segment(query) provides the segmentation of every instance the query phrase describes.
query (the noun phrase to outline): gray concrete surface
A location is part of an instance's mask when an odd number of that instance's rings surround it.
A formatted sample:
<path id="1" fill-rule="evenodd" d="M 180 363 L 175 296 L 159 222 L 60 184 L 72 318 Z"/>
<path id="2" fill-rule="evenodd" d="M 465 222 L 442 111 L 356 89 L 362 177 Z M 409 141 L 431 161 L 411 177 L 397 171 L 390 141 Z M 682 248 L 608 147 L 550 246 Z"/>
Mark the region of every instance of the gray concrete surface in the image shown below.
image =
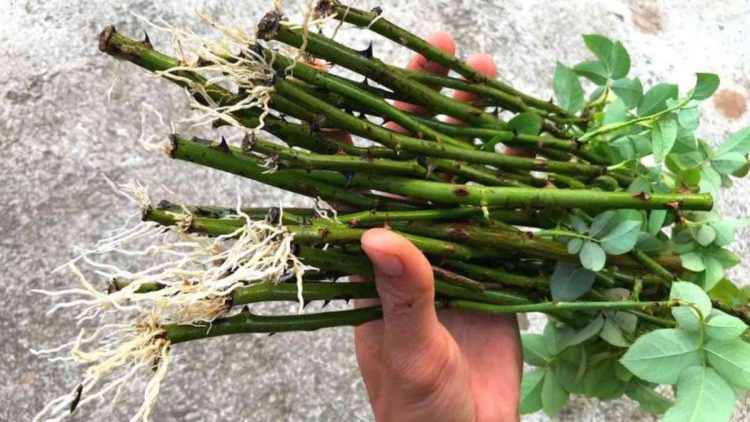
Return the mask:
<path id="1" fill-rule="evenodd" d="M 71 244 L 89 245 L 104 231 L 118 226 L 133 209 L 110 191 L 100 174 L 120 182 L 135 178 L 154 186 L 166 185 L 193 202 L 231 203 L 237 178 L 149 154 L 134 143 L 140 132 L 140 105 L 151 103 L 171 121 L 187 114 L 183 94 L 130 65 L 119 65 L 96 51 L 96 36 L 103 25 L 113 23 L 125 33 L 137 34 L 144 27 L 129 11 L 207 32 L 194 18 L 194 9 L 216 17 L 231 14 L 250 29 L 271 2 L 229 2 L 217 0 L 120 1 L 0 0 L 0 213 L 0 289 L 4 306 L 0 325 L 0 421 L 26 421 L 50 399 L 76 385 L 79 368 L 51 364 L 29 354 L 29 348 L 61 344 L 76 333 L 71 314 L 63 313 L 51 318 L 44 315 L 51 302 L 28 291 L 34 288 L 58 288 L 74 283 L 68 274 L 49 275 L 51 270 L 71 257 Z M 598 32 L 623 40 L 633 55 L 633 69 L 648 85 L 664 78 L 689 88 L 695 71 L 719 72 L 724 82 L 716 100 L 703 107 L 703 135 L 716 140 L 748 123 L 747 101 L 750 96 L 750 1 L 642 1 L 448 0 L 413 2 L 386 0 L 380 3 L 387 16 L 423 35 L 437 29 L 452 31 L 460 42 L 460 54 L 476 51 L 491 52 L 497 59 L 501 76 L 522 88 L 545 97 L 550 95 L 551 75 L 555 58 L 571 64 L 585 55 L 578 33 Z M 367 420 L 371 417 L 353 355 L 351 330 L 335 329 L 319 333 L 216 339 L 184 345 L 165 383 L 154 421 L 184 421 Z M 578 399 L 558 420 L 650 420 L 630 402 L 601 403 Z M 123 420 L 139 401 L 141 392 L 135 388 L 114 410 L 104 407 L 80 413 L 78 420 Z M 721 211 L 731 216 L 748 216 L 750 183 L 740 182 L 721 197 Z M 276 204 L 280 200 L 301 204 L 303 200 L 242 180 L 242 195 L 247 204 Z M 405 61 L 408 53 L 376 39 L 375 54 L 399 62 Z M 747 262 L 734 272 L 737 280 L 746 280 L 750 272 L 747 237 L 734 246 Z M 166 34 L 150 32 L 156 46 L 166 46 Z M 146 124 L 149 133 L 166 133 L 152 118 Z M 748 420 L 748 410 L 735 413 L 735 420 Z M 527 420 L 546 420 L 543 415 L 531 415 Z M 373 1 L 360 1 L 359 6 L 373 7 Z M 114 80 L 110 103 L 106 99 Z"/>

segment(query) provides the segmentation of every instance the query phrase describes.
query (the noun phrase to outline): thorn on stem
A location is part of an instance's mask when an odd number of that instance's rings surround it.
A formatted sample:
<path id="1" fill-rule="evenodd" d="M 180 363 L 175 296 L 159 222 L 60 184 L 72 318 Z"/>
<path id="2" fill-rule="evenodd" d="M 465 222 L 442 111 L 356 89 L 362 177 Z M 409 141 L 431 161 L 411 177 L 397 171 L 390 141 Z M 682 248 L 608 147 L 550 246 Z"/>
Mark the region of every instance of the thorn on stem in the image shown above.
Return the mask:
<path id="1" fill-rule="evenodd" d="M 365 58 L 369 59 L 373 58 L 373 44 L 371 40 L 369 44 L 364 50 L 358 51 L 359 54 Z"/>
<path id="2" fill-rule="evenodd" d="M 141 42 L 145 45 L 150 49 L 153 49 L 153 46 L 149 37 L 148 33 L 144 30 L 144 40 Z"/>
<path id="3" fill-rule="evenodd" d="M 221 139 L 220 143 L 216 146 L 216 149 L 224 153 L 229 153 L 230 150 L 228 145 L 224 136 L 222 136 Z"/>
<path id="4" fill-rule="evenodd" d="M 74 414 L 73 413 L 76 409 L 81 399 L 83 388 L 83 384 L 79 384 L 77 387 L 70 405 L 70 414 Z"/>

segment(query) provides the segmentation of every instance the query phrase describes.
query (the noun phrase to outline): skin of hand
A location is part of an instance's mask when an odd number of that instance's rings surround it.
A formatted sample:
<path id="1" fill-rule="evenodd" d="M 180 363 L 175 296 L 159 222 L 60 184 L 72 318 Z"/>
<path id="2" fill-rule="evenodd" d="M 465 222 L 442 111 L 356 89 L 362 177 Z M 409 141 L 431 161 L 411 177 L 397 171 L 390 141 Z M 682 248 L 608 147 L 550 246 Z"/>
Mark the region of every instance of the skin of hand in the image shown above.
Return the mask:
<path id="1" fill-rule="evenodd" d="M 515 315 L 491 315 L 453 310 L 435 310 L 433 276 L 430 262 L 416 247 L 403 237 L 386 229 L 371 229 L 362 236 L 361 245 L 373 264 L 379 300 L 359 300 L 354 305 L 360 307 L 381 303 L 384 319 L 367 323 L 355 329 L 356 356 L 376 419 L 382 421 L 519 421 L 518 407 L 522 362 L 518 325 Z M 420 55 L 414 55 L 406 68 L 445 74 L 449 71 L 439 64 L 430 62 Z M 472 55 L 466 63 L 487 74 L 495 76 L 495 64 L 488 55 Z M 455 54 L 455 44 L 451 36 L 445 33 L 434 33 L 426 38 L 430 43 L 451 54 Z M 396 102 L 396 108 L 424 114 L 424 109 L 414 105 Z M 473 97 L 467 92 L 454 92 L 454 98 L 469 102 Z M 388 127 L 395 131 L 407 132 L 395 123 L 389 122 Z"/>

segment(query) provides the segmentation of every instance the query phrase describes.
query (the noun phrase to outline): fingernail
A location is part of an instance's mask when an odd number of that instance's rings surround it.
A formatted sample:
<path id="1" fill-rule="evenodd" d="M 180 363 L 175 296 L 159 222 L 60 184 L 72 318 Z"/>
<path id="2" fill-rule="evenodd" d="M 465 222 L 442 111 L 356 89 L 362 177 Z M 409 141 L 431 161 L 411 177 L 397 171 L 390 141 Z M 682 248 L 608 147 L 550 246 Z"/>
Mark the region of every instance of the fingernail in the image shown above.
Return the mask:
<path id="1" fill-rule="evenodd" d="M 398 257 L 394 255 L 381 253 L 373 251 L 368 254 L 377 272 L 390 277 L 400 277 L 404 272 L 404 267 L 402 262 Z"/>

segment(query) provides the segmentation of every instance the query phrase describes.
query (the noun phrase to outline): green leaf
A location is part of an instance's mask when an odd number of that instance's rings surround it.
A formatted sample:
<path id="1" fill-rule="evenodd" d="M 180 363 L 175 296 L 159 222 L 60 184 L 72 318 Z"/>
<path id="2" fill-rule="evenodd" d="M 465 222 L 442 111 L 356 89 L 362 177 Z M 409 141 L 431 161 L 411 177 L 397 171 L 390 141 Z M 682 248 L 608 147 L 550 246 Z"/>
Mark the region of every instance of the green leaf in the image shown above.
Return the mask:
<path id="1" fill-rule="evenodd" d="M 641 81 L 637 78 L 633 79 L 620 79 L 616 80 L 611 83 L 611 88 L 617 97 L 621 99 L 628 109 L 634 108 L 641 102 L 643 95 L 643 87 Z"/>
<path id="2" fill-rule="evenodd" d="M 663 161 L 667 154 L 671 151 L 675 144 L 677 137 L 677 123 L 673 117 L 669 116 L 665 116 L 654 126 L 651 133 L 652 147 L 655 160 L 659 163 Z"/>
<path id="3" fill-rule="evenodd" d="M 572 238 L 567 244 L 567 250 L 569 254 L 578 254 L 581 250 L 584 244 L 584 239 L 578 238 Z"/>
<path id="4" fill-rule="evenodd" d="M 612 255 L 617 255 L 625 253 L 633 249 L 637 243 L 642 223 L 642 217 L 639 211 L 632 210 L 617 210 L 615 219 L 616 225 L 610 224 L 606 226 L 607 231 L 601 231 L 596 235 L 600 239 L 602 248 L 608 253 Z"/>
<path id="5" fill-rule="evenodd" d="M 670 291 L 670 299 L 676 299 L 692 305 L 705 317 L 707 317 L 711 311 L 712 307 L 710 297 L 700 287 L 693 283 L 681 281 L 673 282 Z"/>
<path id="6" fill-rule="evenodd" d="M 711 162 L 712 166 L 719 174 L 730 175 L 744 166 L 747 162 L 746 156 L 738 152 L 728 152 L 719 156 Z"/>
<path id="7" fill-rule="evenodd" d="M 486 151 L 495 152 L 496 150 L 496 146 L 506 140 L 508 139 L 504 136 L 499 135 L 492 138 L 488 141 L 483 144 L 482 149 L 482 150 Z"/>
<path id="8" fill-rule="evenodd" d="M 679 125 L 686 129 L 691 130 L 695 130 L 699 125 L 700 112 L 697 107 L 682 108 L 678 113 L 678 121 Z"/>
<path id="9" fill-rule="evenodd" d="M 675 329 L 658 329 L 639 337 L 619 361 L 635 375 L 644 380 L 656 383 L 675 384 L 680 374 L 685 368 L 698 364 L 702 361 L 699 351 L 699 340 L 695 334 Z"/>
<path id="10" fill-rule="evenodd" d="M 583 35 L 584 42 L 586 46 L 601 62 L 606 63 L 609 61 L 613 46 L 613 42 L 606 37 L 596 34 Z"/>
<path id="11" fill-rule="evenodd" d="M 602 339 L 613 346 L 625 348 L 629 346 L 630 344 L 624 336 L 622 330 L 617 323 L 610 319 L 611 318 L 606 318 L 600 336 Z"/>
<path id="12" fill-rule="evenodd" d="M 597 335 L 601 330 L 604 324 L 604 317 L 601 315 L 599 315 L 586 326 L 579 330 L 573 332 L 566 340 L 566 346 L 568 347 L 577 345 L 584 342 L 589 339 Z"/>
<path id="13" fill-rule="evenodd" d="M 690 331 L 697 331 L 701 328 L 702 322 L 702 318 L 708 317 L 709 312 L 711 312 L 711 300 L 705 292 L 695 284 L 684 281 L 679 281 L 672 284 L 672 288 L 669 293 L 669 299 L 678 299 L 687 303 L 683 306 L 679 306 L 672 308 L 672 315 L 680 328 Z"/>
<path id="14" fill-rule="evenodd" d="M 556 365 L 553 369 L 557 377 L 558 382 L 570 393 L 577 394 L 584 394 L 584 389 L 581 380 L 587 368 L 587 354 L 586 347 L 569 347 L 557 357 Z"/>
<path id="15" fill-rule="evenodd" d="M 707 224 L 702 224 L 699 228 L 695 236 L 696 240 L 699 244 L 703 246 L 707 246 L 711 244 L 716 238 L 716 232 L 711 226 Z"/>
<path id="16" fill-rule="evenodd" d="M 537 115 L 530 112 L 525 112 L 517 115 L 508 122 L 508 130 L 514 130 L 520 133 L 532 135 L 538 135 L 542 126 L 542 119 Z"/>
<path id="17" fill-rule="evenodd" d="M 746 154 L 750 153 L 750 127 L 748 127 L 738 131 L 729 137 L 718 149 L 718 154 L 721 155 L 731 152 L 737 152 L 742 154 Z"/>
<path id="18" fill-rule="evenodd" d="M 628 119 L 627 108 L 621 100 L 617 99 L 608 104 L 604 110 L 604 116 L 602 120 L 602 125 L 606 125 L 610 124 L 623 122 Z"/>
<path id="19" fill-rule="evenodd" d="M 545 338 L 540 334 L 534 334 L 524 333 L 521 337 L 522 341 L 523 357 L 524 361 L 534 366 L 543 367 L 547 366 L 552 357 L 548 351 Z"/>
<path id="20" fill-rule="evenodd" d="M 545 372 L 545 369 L 534 369 L 536 370 L 523 374 L 520 391 L 520 406 L 519 410 L 521 414 L 527 414 L 535 412 L 542 409 L 542 389 Z"/>
<path id="21" fill-rule="evenodd" d="M 667 216 L 667 210 L 653 210 L 649 212 L 648 223 L 648 233 L 655 236 L 660 232 L 665 220 Z"/>
<path id="22" fill-rule="evenodd" d="M 595 271 L 593 272 L 599 271 L 603 268 L 606 262 L 606 257 L 604 249 L 597 243 L 590 241 L 585 241 L 579 255 L 580 261 L 583 267 L 588 270 Z"/>
<path id="23" fill-rule="evenodd" d="M 545 413 L 550 416 L 554 415 L 563 409 L 566 405 L 570 396 L 567 391 L 565 391 L 557 379 L 556 375 L 553 371 L 549 370 L 545 373 L 542 389 L 542 408 Z"/>
<path id="24" fill-rule="evenodd" d="M 593 220 L 589 232 L 592 237 L 599 238 L 612 230 L 618 223 L 617 218 L 618 215 L 616 210 L 609 210 L 597 215 Z"/>
<path id="25" fill-rule="evenodd" d="M 584 104 L 584 92 L 577 75 L 574 71 L 559 62 L 557 62 L 553 79 L 553 89 L 559 106 L 572 113 L 576 113 L 582 109 Z"/>
<path id="26" fill-rule="evenodd" d="M 710 255 L 709 257 L 704 251 L 703 258 L 705 269 L 702 275 L 702 279 L 700 282 L 706 291 L 710 291 L 724 276 L 724 267 L 720 261 Z"/>
<path id="27" fill-rule="evenodd" d="M 720 341 L 731 340 L 740 336 L 746 331 L 748 327 L 743 321 L 738 318 L 717 310 L 714 310 L 706 325 L 706 333 L 709 338 Z"/>
<path id="28" fill-rule="evenodd" d="M 562 331 L 557 327 L 557 322 L 552 319 L 548 318 L 547 324 L 545 326 L 542 334 L 545 340 L 545 342 L 549 355 L 556 355 L 560 352 L 565 348 Z"/>
<path id="29" fill-rule="evenodd" d="M 639 403 L 640 407 L 647 412 L 656 415 L 660 415 L 667 411 L 673 404 L 672 402 L 641 381 L 632 381 L 629 384 L 625 392 L 626 395 L 633 400 Z"/>
<path id="30" fill-rule="evenodd" d="M 712 226 L 716 232 L 716 238 L 713 245 L 720 246 L 725 246 L 729 244 L 733 241 L 736 231 L 750 224 L 750 219 L 729 219 L 718 222 L 712 224 Z"/>
<path id="31" fill-rule="evenodd" d="M 626 312 L 615 312 L 612 320 L 624 331 L 631 334 L 635 332 L 637 325 L 638 321 L 638 317 L 636 315 Z"/>
<path id="32" fill-rule="evenodd" d="M 661 83 L 654 86 L 646 93 L 638 107 L 637 112 L 638 116 L 648 116 L 664 110 L 667 108 L 666 103 L 667 100 L 677 98 L 678 94 L 678 89 L 677 85 Z"/>
<path id="33" fill-rule="evenodd" d="M 699 364 L 686 369 L 680 376 L 677 385 L 677 400 L 675 405 L 666 412 L 663 422 L 713 422 L 728 421 L 733 413 L 735 396 L 731 387 L 711 368 L 706 368 Z"/>
<path id="34" fill-rule="evenodd" d="M 572 301 L 589 291 L 595 280 L 595 274 L 575 264 L 566 262 L 559 261 L 556 265 L 550 280 L 550 289 L 553 300 L 564 301 Z"/>
<path id="35" fill-rule="evenodd" d="M 662 252 L 666 247 L 665 242 L 661 240 L 655 236 L 645 232 L 640 232 L 638 242 L 636 245 L 635 249 L 645 252 L 649 254 Z"/>
<path id="36" fill-rule="evenodd" d="M 587 226 L 586 222 L 582 219 L 576 216 L 572 215 L 571 214 L 568 218 L 570 226 L 578 233 L 582 233 L 581 234 L 585 232 L 587 228 Z"/>
<path id="37" fill-rule="evenodd" d="M 711 73 L 696 73 L 697 78 L 696 85 L 692 92 L 691 98 L 695 100 L 702 100 L 710 97 L 718 89 L 720 82 L 719 76 Z"/>
<path id="38" fill-rule="evenodd" d="M 705 348 L 707 353 L 708 362 L 725 380 L 734 386 L 745 389 L 750 389 L 750 344 L 738 338 L 733 340 L 721 341 L 710 340 Z"/>
<path id="39" fill-rule="evenodd" d="M 721 177 L 719 173 L 715 171 L 711 165 L 706 164 L 701 167 L 701 177 L 699 185 L 701 193 L 710 193 L 715 196 L 717 194 L 721 184 Z"/>
<path id="40" fill-rule="evenodd" d="M 593 60 L 589 60 L 577 64 L 572 68 L 577 74 L 586 78 L 598 85 L 605 85 L 609 76 L 609 72 L 603 63 Z"/>
<path id="41" fill-rule="evenodd" d="M 630 57 L 627 51 L 621 42 L 618 41 L 613 44 L 609 59 L 607 62 L 610 73 L 612 79 L 619 79 L 625 77 L 628 73 L 630 69 Z"/>
<path id="42" fill-rule="evenodd" d="M 617 362 L 611 359 L 609 359 L 596 365 L 589 367 L 583 378 L 584 391 L 587 396 L 596 397 L 603 400 L 610 400 L 618 397 L 623 394 L 627 384 L 618 378 L 616 370 Z"/>
<path id="43" fill-rule="evenodd" d="M 741 290 L 732 282 L 724 277 L 713 289 L 708 292 L 710 298 L 724 306 L 733 307 L 745 304 L 747 304 L 747 301 Z M 714 310 L 715 313 L 720 311 Z"/>

